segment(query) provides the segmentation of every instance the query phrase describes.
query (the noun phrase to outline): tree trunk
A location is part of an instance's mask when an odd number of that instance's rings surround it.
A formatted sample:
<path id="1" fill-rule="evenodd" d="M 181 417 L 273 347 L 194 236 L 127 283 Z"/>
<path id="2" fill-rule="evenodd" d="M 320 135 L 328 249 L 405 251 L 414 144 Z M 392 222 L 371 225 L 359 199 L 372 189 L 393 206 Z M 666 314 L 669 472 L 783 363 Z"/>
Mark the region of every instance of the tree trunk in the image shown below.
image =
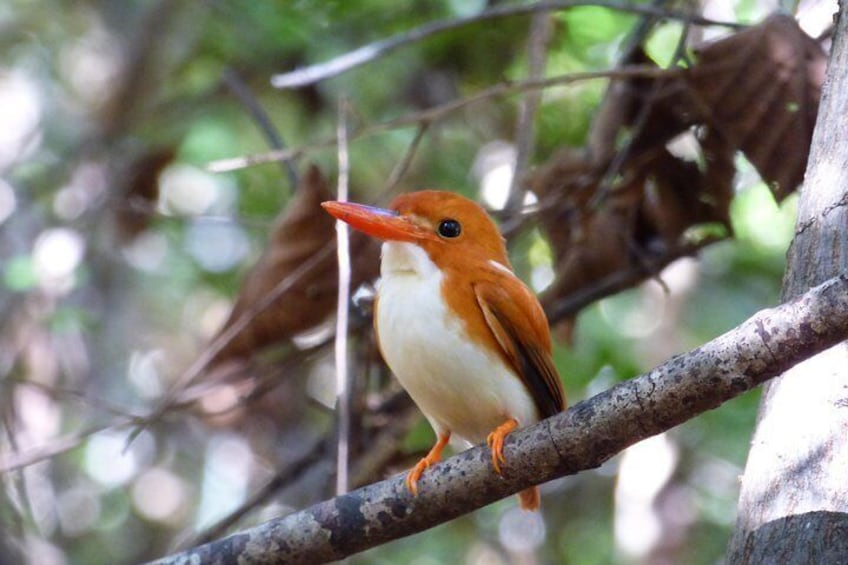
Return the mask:
<path id="1" fill-rule="evenodd" d="M 848 378 L 848 343 L 844 342 L 788 370 L 782 377 L 768 384 L 761 403 L 758 421 L 742 482 L 737 522 L 728 552 L 728 563 L 848 563 Z M 789 251 L 782 295 L 786 301 L 839 272 L 848 272 L 848 0 L 842 1 L 804 184 L 801 195 L 795 237 Z"/>

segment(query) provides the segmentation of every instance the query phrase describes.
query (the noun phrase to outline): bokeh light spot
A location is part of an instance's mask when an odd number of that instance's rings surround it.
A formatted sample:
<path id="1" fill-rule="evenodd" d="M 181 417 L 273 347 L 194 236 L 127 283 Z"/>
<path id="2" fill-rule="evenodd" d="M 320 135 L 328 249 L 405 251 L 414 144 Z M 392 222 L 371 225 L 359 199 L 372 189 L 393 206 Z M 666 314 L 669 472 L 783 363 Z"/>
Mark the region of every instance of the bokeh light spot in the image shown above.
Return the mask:
<path id="1" fill-rule="evenodd" d="M 40 95 L 37 85 L 22 72 L 6 72 L 0 71 L 0 125 L 0 170 L 32 152 L 40 143 L 41 136 L 37 129 L 41 118 Z"/>
<path id="2" fill-rule="evenodd" d="M 81 262 L 85 251 L 85 241 L 79 233 L 67 228 L 50 228 L 41 233 L 36 240 L 33 249 L 33 268 L 40 286 L 47 291 L 61 294 L 70 290 L 73 286 L 74 280 L 73 276 L 74 272 Z"/>
<path id="3" fill-rule="evenodd" d="M 203 269 L 212 272 L 223 272 L 233 268 L 246 256 L 249 250 L 249 240 L 241 227 L 234 224 L 208 220 L 199 220 L 190 225 L 186 233 L 186 248 L 188 252 Z"/>
<path id="4" fill-rule="evenodd" d="M 57 503 L 59 522 L 63 533 L 68 536 L 75 537 L 88 533 L 96 524 L 100 516 L 101 510 L 100 500 L 94 488 L 89 487 L 79 486 L 68 489 L 59 496 Z"/>
<path id="5" fill-rule="evenodd" d="M 15 196 L 14 189 L 9 183 L 0 178 L 0 225 L 13 214 L 17 207 L 17 200 Z"/>
<path id="6" fill-rule="evenodd" d="M 93 436 L 86 444 L 84 464 L 87 474 L 102 485 L 113 487 L 125 484 L 137 473 L 141 464 L 155 448 L 154 441 L 148 432 L 141 432 L 127 448 L 128 432 L 123 432 L 108 430 Z"/>
<path id="7" fill-rule="evenodd" d="M 173 473 L 166 469 L 156 467 L 148 470 L 138 477 L 132 488 L 132 500 L 140 515 L 150 520 L 167 523 L 178 524 L 181 518 L 180 514 L 184 511 L 187 498 L 187 488 L 183 481 Z"/>
<path id="8" fill-rule="evenodd" d="M 499 538 L 502 544 L 509 550 L 516 553 L 528 553 L 543 543 L 546 535 L 546 528 L 542 516 L 537 512 L 526 512 L 517 507 L 513 507 L 506 511 L 501 518 L 498 528 Z"/>

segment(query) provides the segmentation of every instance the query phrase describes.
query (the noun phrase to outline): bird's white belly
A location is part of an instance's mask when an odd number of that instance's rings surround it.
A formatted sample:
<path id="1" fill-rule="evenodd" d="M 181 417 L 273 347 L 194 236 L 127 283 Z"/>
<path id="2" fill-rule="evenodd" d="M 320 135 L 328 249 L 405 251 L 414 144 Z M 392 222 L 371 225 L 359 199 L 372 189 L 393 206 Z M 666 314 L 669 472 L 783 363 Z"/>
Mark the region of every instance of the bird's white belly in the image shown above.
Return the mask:
<path id="1" fill-rule="evenodd" d="M 426 276 L 413 272 L 385 275 L 380 283 L 377 315 L 379 343 L 386 361 L 393 372 L 438 433 L 451 432 L 472 443 L 481 443 L 493 429 L 510 417 L 517 419 L 521 427 L 538 421 L 536 408 L 528 392 L 520 380 L 495 352 L 486 352 L 480 345 L 470 341 L 459 319 L 447 309 L 441 294 L 441 273 L 437 271 Z"/>

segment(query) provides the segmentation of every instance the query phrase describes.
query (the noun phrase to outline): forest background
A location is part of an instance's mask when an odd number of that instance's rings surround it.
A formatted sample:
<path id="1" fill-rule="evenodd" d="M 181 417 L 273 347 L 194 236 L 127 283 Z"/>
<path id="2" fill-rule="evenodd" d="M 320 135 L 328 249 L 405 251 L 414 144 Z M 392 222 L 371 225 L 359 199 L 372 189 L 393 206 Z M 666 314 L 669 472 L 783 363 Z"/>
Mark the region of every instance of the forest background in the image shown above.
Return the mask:
<path id="1" fill-rule="evenodd" d="M 557 10 L 510 2 L 203 2 L 152 1 L 11 2 L 0 8 L 0 392 L 3 556 L 27 555 L 33 563 L 130 563 L 157 557 L 326 499 L 337 489 L 339 426 L 333 344 L 337 274 L 333 223 L 316 204 L 335 195 L 339 177 L 348 181 L 352 200 L 383 204 L 399 191 L 443 187 L 476 199 L 492 211 L 506 233 L 516 271 L 538 292 L 554 324 L 556 361 L 572 404 L 722 334 L 761 309 L 778 303 L 821 84 L 835 4 L 824 2 L 593 3 Z M 760 396 L 755 389 L 662 435 L 636 444 L 597 469 L 546 484 L 541 515 L 522 514 L 510 498 L 421 534 L 370 550 L 352 561 L 381 563 L 501 562 L 642 563 L 713 563 L 725 555 Z M 380 363 L 370 328 L 369 284 L 377 274 L 377 245 L 352 239 L 354 303 L 350 315 L 347 442 L 350 486 L 373 482 L 409 467 L 432 442 L 432 432 Z M 364 63 L 296 86 L 283 84 L 294 72 L 352 52 L 363 54 Z M 423 38 L 414 32 L 438 20 L 449 24 Z M 762 104 L 765 99 L 787 110 L 785 124 Z"/>

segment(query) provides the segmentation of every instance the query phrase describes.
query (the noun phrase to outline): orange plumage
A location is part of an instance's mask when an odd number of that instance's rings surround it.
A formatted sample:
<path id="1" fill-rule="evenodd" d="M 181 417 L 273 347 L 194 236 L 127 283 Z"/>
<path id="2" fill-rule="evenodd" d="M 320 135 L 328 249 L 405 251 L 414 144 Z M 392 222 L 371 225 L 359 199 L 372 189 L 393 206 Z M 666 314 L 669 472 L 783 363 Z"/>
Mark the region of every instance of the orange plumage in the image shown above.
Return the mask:
<path id="1" fill-rule="evenodd" d="M 387 363 L 430 422 L 439 438 L 432 450 L 407 475 L 408 489 L 417 494 L 417 481 L 427 467 L 438 461 L 452 433 L 472 444 L 486 440 L 491 449 L 494 469 L 499 472 L 505 460 L 502 450 L 504 437 L 517 427 L 528 425 L 565 409 L 565 399 L 560 380 L 552 361 L 550 333 L 544 313 L 533 293 L 513 274 L 502 238 L 493 221 L 479 205 L 457 194 L 439 191 L 424 191 L 397 196 L 388 210 L 341 202 L 323 203 L 328 212 L 357 229 L 384 240 L 375 324 L 382 353 Z M 519 493 L 522 507 L 535 510 L 540 505 L 537 487 Z"/>

